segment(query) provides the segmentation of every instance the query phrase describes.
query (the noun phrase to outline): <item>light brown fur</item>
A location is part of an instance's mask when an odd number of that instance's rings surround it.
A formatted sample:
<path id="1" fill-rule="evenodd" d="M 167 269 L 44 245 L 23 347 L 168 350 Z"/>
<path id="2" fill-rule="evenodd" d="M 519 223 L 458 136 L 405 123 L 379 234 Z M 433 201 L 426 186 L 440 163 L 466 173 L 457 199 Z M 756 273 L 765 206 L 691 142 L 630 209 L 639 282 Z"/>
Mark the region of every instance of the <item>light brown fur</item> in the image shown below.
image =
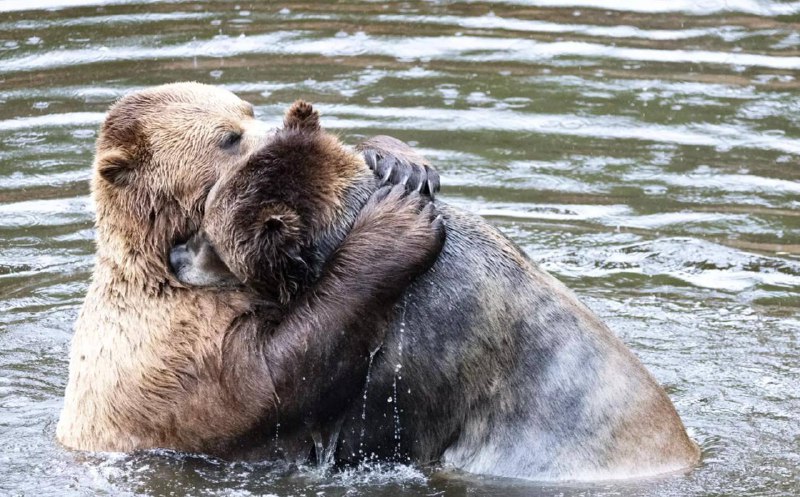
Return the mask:
<path id="1" fill-rule="evenodd" d="M 167 262 L 168 248 L 201 223 L 204 197 L 221 173 L 249 157 L 267 133 L 253 117 L 252 106 L 225 91 L 199 84 L 183 83 L 150 89 L 122 99 L 110 111 L 99 136 L 91 186 L 96 209 L 97 258 L 92 281 L 77 322 L 71 350 L 69 379 L 63 411 L 57 427 L 57 439 L 66 446 L 74 449 L 123 451 L 167 445 L 169 440 L 181 440 L 184 447 L 192 449 L 191 439 L 208 439 L 191 432 L 204 429 L 221 437 L 253 421 L 244 403 L 240 415 L 222 420 L 215 418 L 215 402 L 231 401 L 215 382 L 207 383 L 208 388 L 188 388 L 187 382 L 203 382 L 203 375 L 212 375 L 221 368 L 219 351 L 226 331 L 235 318 L 250 309 L 249 298 L 236 291 L 188 291 L 171 276 Z M 242 132 L 241 143 L 229 151 L 216 145 L 231 132 Z M 180 423 L 186 405 L 193 405 L 199 422 L 190 428 Z M 184 397 L 177 403 L 170 396 L 176 391 Z"/>

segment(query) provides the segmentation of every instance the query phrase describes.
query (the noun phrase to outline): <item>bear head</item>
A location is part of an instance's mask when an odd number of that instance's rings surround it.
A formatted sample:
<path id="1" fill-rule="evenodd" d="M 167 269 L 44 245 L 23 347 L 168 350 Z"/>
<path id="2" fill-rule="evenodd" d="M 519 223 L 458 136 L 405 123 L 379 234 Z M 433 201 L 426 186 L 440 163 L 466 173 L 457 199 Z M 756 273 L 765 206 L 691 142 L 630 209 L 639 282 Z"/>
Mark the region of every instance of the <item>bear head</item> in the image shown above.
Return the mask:
<path id="1" fill-rule="evenodd" d="M 176 83 L 151 88 L 125 96 L 112 106 L 101 128 L 97 141 L 91 189 L 97 213 L 98 259 L 115 267 L 115 273 L 127 278 L 164 279 L 169 273 L 165 257 L 175 240 L 186 236 L 200 225 L 207 193 L 222 174 L 246 161 L 266 136 L 266 127 L 255 120 L 252 105 L 223 89 L 197 83 Z"/>
<path id="2" fill-rule="evenodd" d="M 286 113 L 283 127 L 270 137 L 261 148 L 239 167 L 225 171 L 208 196 L 202 228 L 189 243 L 172 253 L 172 264 L 180 280 L 188 284 L 217 286 L 240 281 L 263 295 L 274 296 L 275 300 L 286 304 L 291 296 L 318 276 L 325 261 L 342 240 L 358 211 L 368 197 L 375 182 L 361 155 L 341 143 L 338 138 L 324 131 L 320 126 L 318 113 L 307 102 L 297 101 Z"/>

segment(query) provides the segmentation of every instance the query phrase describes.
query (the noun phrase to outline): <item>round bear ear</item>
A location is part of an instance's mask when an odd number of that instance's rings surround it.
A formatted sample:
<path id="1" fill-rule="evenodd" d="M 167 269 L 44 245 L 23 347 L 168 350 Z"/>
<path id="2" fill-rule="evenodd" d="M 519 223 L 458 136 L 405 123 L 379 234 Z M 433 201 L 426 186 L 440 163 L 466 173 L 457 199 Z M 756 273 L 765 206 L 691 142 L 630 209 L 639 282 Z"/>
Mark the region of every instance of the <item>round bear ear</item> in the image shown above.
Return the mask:
<path id="1" fill-rule="evenodd" d="M 284 228 L 285 224 L 283 220 L 283 216 L 279 215 L 271 215 L 266 219 L 264 223 L 267 230 L 271 232 L 277 232 Z"/>
<path id="2" fill-rule="evenodd" d="M 134 170 L 134 162 L 128 153 L 120 150 L 112 150 L 98 155 L 96 162 L 96 166 L 100 177 L 109 183 L 116 186 L 123 186 L 128 184 Z"/>
<path id="3" fill-rule="evenodd" d="M 285 129 L 293 129 L 315 131 L 320 129 L 319 117 L 318 113 L 311 104 L 302 100 L 296 100 L 285 114 L 284 125 Z"/>
<path id="4" fill-rule="evenodd" d="M 273 205 L 262 209 L 260 217 L 260 224 L 264 233 L 271 244 L 285 245 L 297 242 L 300 238 L 301 226 L 301 222 L 299 216 L 291 209 L 285 206 L 277 206 Z"/>

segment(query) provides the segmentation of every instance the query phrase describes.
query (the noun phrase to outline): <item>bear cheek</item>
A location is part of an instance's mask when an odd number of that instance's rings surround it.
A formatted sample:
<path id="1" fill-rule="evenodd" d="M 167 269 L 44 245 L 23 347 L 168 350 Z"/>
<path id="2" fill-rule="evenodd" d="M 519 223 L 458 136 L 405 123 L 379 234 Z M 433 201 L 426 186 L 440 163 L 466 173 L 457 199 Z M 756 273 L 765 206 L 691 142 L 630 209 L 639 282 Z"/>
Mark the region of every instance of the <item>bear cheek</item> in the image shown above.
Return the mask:
<path id="1" fill-rule="evenodd" d="M 251 253 L 253 245 L 248 236 L 237 222 L 236 212 L 225 209 L 216 208 L 206 213 L 203 228 L 209 241 L 213 246 L 220 261 L 240 282 L 248 282 L 253 278 L 251 267 L 259 262 L 253 258 L 256 254 Z"/>
<path id="2" fill-rule="evenodd" d="M 180 174 L 173 175 L 169 178 L 165 180 L 166 195 L 173 197 L 180 207 L 184 212 L 186 216 L 190 218 L 194 226 L 199 226 L 202 220 L 202 216 L 205 210 L 206 199 L 214 184 L 214 178 L 210 171 L 199 168 L 195 170 L 185 171 Z"/>

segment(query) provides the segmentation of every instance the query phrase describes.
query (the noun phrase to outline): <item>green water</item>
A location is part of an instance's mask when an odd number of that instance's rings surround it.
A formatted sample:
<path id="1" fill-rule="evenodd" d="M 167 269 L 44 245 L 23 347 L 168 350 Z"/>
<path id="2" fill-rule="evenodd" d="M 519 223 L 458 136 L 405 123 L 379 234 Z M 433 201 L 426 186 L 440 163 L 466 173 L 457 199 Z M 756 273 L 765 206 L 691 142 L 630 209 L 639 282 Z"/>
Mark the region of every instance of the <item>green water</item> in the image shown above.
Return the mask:
<path id="1" fill-rule="evenodd" d="M 556 0 L 359 2 L 182 2 L 62 0 L 0 0 L 0 495 L 379 495 L 520 495 L 800 495 L 800 115 L 800 3 L 747 0 L 666 1 Z M 443 199 L 485 216 L 570 287 L 618 333 L 665 386 L 692 435 L 703 446 L 704 464 L 688 473 L 635 482 L 551 485 L 470 477 L 429 468 L 375 466 L 334 476 L 313 467 L 290 473 L 262 465 L 231 464 L 177 454 L 87 455 L 66 452 L 54 442 L 54 429 L 65 384 L 71 328 L 91 274 L 94 236 L 87 181 L 96 131 L 107 107 L 124 92 L 175 80 L 196 80 L 226 87 L 253 103 L 260 118 L 276 124 L 286 106 L 297 97 L 309 98 L 323 113 L 323 123 L 352 143 L 372 134 L 392 134 L 420 148 L 442 172 Z"/>

